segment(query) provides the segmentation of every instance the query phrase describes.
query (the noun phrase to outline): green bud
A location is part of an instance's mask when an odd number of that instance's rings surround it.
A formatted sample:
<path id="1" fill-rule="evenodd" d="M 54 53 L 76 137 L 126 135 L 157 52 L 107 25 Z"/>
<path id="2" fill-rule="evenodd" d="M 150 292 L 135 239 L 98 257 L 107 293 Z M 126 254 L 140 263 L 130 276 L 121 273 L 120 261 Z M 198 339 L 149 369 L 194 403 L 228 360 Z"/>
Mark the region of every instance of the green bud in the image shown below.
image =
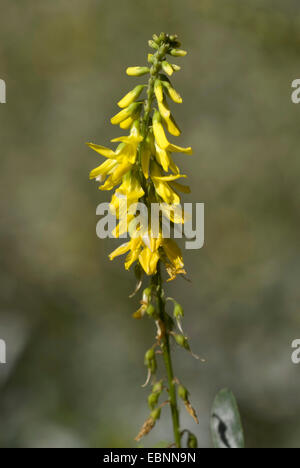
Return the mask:
<path id="1" fill-rule="evenodd" d="M 152 388 L 153 393 L 158 393 L 160 394 L 162 392 L 163 388 L 163 384 L 162 380 L 160 381 L 155 383 Z"/>
<path id="2" fill-rule="evenodd" d="M 149 317 L 154 318 L 155 318 L 156 313 L 156 309 L 155 308 L 151 303 L 147 308 L 146 312 Z"/>
<path id="3" fill-rule="evenodd" d="M 184 401 L 188 401 L 188 391 L 184 386 L 180 385 L 178 387 L 178 396 Z"/>
<path id="4" fill-rule="evenodd" d="M 142 67 L 136 66 L 138 67 L 128 67 L 126 71 L 127 75 L 132 76 L 141 76 L 150 72 L 149 68 L 147 67 Z"/>
<path id="5" fill-rule="evenodd" d="M 157 404 L 158 402 L 159 397 L 159 393 L 151 393 L 148 397 L 148 404 L 150 408 L 151 409 L 153 410 Z"/>
<path id="6" fill-rule="evenodd" d="M 162 32 L 159 37 L 159 38 L 161 41 L 165 41 L 167 37 L 165 33 L 163 32 Z"/>
<path id="7" fill-rule="evenodd" d="M 147 287 L 143 292 L 143 300 L 144 302 L 148 302 L 150 297 L 151 297 L 151 291 L 152 291 L 150 287 Z"/>
<path id="8" fill-rule="evenodd" d="M 173 49 L 170 51 L 170 55 L 171 55 L 175 57 L 183 57 L 187 55 L 187 52 L 183 50 L 177 49 Z"/>
<path id="9" fill-rule="evenodd" d="M 172 67 L 174 71 L 180 71 L 181 69 L 181 67 L 175 64 L 172 64 Z"/>
<path id="10" fill-rule="evenodd" d="M 159 46 L 158 45 L 155 41 L 151 40 L 149 40 L 148 43 L 149 47 L 153 48 L 154 49 L 158 50 Z"/>
<path id="11" fill-rule="evenodd" d="M 158 42 L 159 40 L 159 36 L 158 38 L 157 34 L 153 34 L 153 36 L 152 37 L 155 42 Z"/>
<path id="12" fill-rule="evenodd" d="M 175 318 L 178 319 L 182 318 L 184 316 L 184 312 L 182 307 L 179 303 L 175 302 L 174 303 L 174 309 L 173 313 Z"/>
<path id="13" fill-rule="evenodd" d="M 194 434 L 193 434 L 189 432 L 188 440 L 187 442 L 188 448 L 197 448 L 198 446 L 197 439 Z"/>
<path id="14" fill-rule="evenodd" d="M 173 334 L 174 338 L 178 345 L 189 351 L 190 351 L 190 346 L 189 346 L 187 338 L 182 335 L 178 334 Z"/>
<path id="15" fill-rule="evenodd" d="M 155 421 L 160 418 L 161 412 L 161 408 L 157 408 L 153 410 L 150 415 L 154 421 Z"/>
<path id="16" fill-rule="evenodd" d="M 148 366 L 151 360 L 155 359 L 155 352 L 153 348 L 151 348 L 146 352 L 144 360 L 146 366 Z"/>

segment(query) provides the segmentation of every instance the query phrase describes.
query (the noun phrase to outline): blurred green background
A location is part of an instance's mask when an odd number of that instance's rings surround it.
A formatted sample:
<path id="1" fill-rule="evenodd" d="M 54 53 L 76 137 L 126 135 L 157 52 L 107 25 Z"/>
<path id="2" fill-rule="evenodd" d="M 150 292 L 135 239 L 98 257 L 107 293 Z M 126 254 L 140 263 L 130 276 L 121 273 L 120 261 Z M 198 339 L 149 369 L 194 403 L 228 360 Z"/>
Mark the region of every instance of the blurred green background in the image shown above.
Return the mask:
<path id="1" fill-rule="evenodd" d="M 191 284 L 179 279 L 168 285 L 168 294 L 176 297 L 186 309 L 185 325 L 194 351 L 207 359 L 202 365 L 188 354 L 174 349 L 176 373 L 189 388 L 201 422 L 197 428 L 183 410 L 182 423 L 197 434 L 200 447 L 210 446 L 209 411 L 216 392 L 224 386 L 232 388 L 240 405 L 248 447 L 300 447 L 300 368 L 291 363 L 291 341 L 300 337 L 299 294 L 300 259 L 299 254 L 299 107 L 291 103 L 291 81 L 299 77 L 300 11 L 299 0 L 113 0 L 109 1 L 26 0 L 1 0 L 0 78 L 7 82 L 7 104 L 0 105 L 1 181 L 0 338 L 7 340 L 7 365 L 0 365 L 0 446 L 9 447 L 135 447 L 134 437 L 147 415 L 146 398 L 149 390 L 140 388 L 145 379 L 143 353 L 152 343 L 154 332 L 152 322 L 132 320 L 139 298 L 127 299 L 135 284 L 133 275 L 125 272 L 120 258 L 111 263 L 106 256 L 119 242 L 96 238 L 96 205 L 109 198 L 87 179 L 89 172 L 100 159 L 83 144 L 90 140 L 104 145 L 121 133 L 108 121 L 117 110 L 116 102 L 140 79 L 126 77 L 126 66 L 146 64 L 147 42 L 154 32 L 177 33 L 189 55 L 179 61 L 183 69 L 172 81 L 185 99 L 174 111 L 183 133 L 180 143 L 193 145 L 194 157 L 176 156 L 184 173 L 188 174 L 193 192 L 184 201 L 206 203 L 206 244 L 202 250 L 184 252 Z M 168 410 L 143 444 L 148 447 L 172 438 Z"/>

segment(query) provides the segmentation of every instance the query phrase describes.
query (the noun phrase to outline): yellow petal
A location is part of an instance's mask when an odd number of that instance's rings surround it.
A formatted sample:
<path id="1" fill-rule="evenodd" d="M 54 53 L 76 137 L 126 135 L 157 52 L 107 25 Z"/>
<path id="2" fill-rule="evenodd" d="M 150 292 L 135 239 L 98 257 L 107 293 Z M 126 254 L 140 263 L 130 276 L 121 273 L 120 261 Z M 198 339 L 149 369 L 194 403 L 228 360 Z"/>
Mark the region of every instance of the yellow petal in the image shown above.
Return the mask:
<path id="1" fill-rule="evenodd" d="M 128 118 L 120 123 L 120 128 L 126 130 L 131 127 L 132 123 L 133 125 L 134 119 L 131 117 Z"/>
<path id="2" fill-rule="evenodd" d="M 169 75 L 170 76 L 172 76 L 174 72 L 174 71 L 172 67 L 167 61 L 163 61 L 162 63 L 162 67 L 163 71 Z"/>
<path id="3" fill-rule="evenodd" d="M 109 256 L 110 260 L 112 260 L 116 257 L 122 255 L 127 252 L 130 248 L 130 242 L 126 242 L 113 251 Z"/>
<path id="4" fill-rule="evenodd" d="M 115 155 L 114 151 L 110 149 L 100 145 L 98 145 L 91 143 L 86 143 L 89 147 L 103 156 L 109 158 L 113 158 Z"/>
<path id="5" fill-rule="evenodd" d="M 174 102 L 179 104 L 183 102 L 182 98 L 178 92 L 174 89 L 169 81 L 163 80 L 162 79 L 162 84 L 166 89 L 169 96 Z"/>
<path id="6" fill-rule="evenodd" d="M 168 182 L 176 180 L 179 178 L 187 178 L 187 176 L 185 175 L 178 174 L 176 175 L 158 176 L 152 176 L 152 180 Z"/>
<path id="7" fill-rule="evenodd" d="M 153 131 L 155 138 L 156 141 L 160 148 L 165 149 L 167 149 L 170 145 L 170 144 L 166 137 L 163 127 L 160 113 L 156 110 L 153 117 Z"/>
<path id="8" fill-rule="evenodd" d="M 169 116 L 164 119 L 167 127 L 168 132 L 174 136 L 178 136 L 181 134 L 181 130 L 179 128 L 172 115 Z"/>
<path id="9" fill-rule="evenodd" d="M 170 143 L 168 147 L 167 148 L 168 151 L 173 152 L 181 152 L 183 153 L 192 155 L 193 153 L 192 148 L 190 147 L 184 148 Z"/>
<path id="10" fill-rule="evenodd" d="M 103 163 L 99 166 L 91 171 L 89 176 L 91 180 L 99 176 L 108 174 L 110 170 L 111 170 L 118 164 L 116 160 L 109 159 Z"/>
<path id="11" fill-rule="evenodd" d="M 161 81 L 158 78 L 155 82 L 154 89 L 155 93 L 158 103 L 163 101 L 164 96 L 163 91 L 163 89 Z"/>
<path id="12" fill-rule="evenodd" d="M 184 264 L 182 255 L 181 251 L 179 247 L 173 239 L 165 239 L 163 244 L 163 248 L 167 256 L 170 261 L 174 266 L 176 269 L 183 268 Z"/>
<path id="13" fill-rule="evenodd" d="M 125 108 L 127 107 L 137 99 L 140 95 L 145 87 L 145 85 L 138 85 L 132 90 L 128 93 L 118 102 L 118 106 L 121 108 Z"/>
<path id="14" fill-rule="evenodd" d="M 158 251 L 152 252 L 148 247 L 144 247 L 143 251 L 140 253 L 139 257 L 139 261 L 146 274 L 150 276 L 151 275 L 155 274 L 157 269 L 157 264 L 159 260 L 160 257 Z"/>
<path id="15" fill-rule="evenodd" d="M 127 75 L 132 76 L 141 76 L 145 74 L 149 73 L 150 69 L 147 67 L 141 67 L 137 66 L 135 67 L 128 67 L 126 71 Z"/>
<path id="16" fill-rule="evenodd" d="M 171 182 L 170 184 L 172 188 L 180 192 L 188 194 L 192 192 L 191 191 L 190 187 L 177 182 Z"/>

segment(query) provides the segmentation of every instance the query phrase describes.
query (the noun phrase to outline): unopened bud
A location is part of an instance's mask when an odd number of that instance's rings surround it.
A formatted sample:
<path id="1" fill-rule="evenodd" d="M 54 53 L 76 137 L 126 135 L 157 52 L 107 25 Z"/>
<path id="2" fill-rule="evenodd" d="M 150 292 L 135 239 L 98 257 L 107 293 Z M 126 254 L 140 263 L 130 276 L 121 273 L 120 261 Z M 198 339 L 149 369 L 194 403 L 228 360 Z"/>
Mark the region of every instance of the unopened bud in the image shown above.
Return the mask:
<path id="1" fill-rule="evenodd" d="M 198 446 L 197 437 L 196 439 L 195 435 L 190 432 L 189 433 L 188 440 L 187 442 L 188 448 L 197 448 Z"/>
<path id="2" fill-rule="evenodd" d="M 175 57 L 183 57 L 187 55 L 187 52 L 183 50 L 179 49 L 173 49 L 170 51 L 170 55 L 171 55 Z"/>
<path id="3" fill-rule="evenodd" d="M 151 413 L 151 418 L 155 421 L 160 418 L 161 412 L 161 408 L 158 408 L 154 409 Z"/>
<path id="4" fill-rule="evenodd" d="M 189 351 L 190 351 L 190 346 L 189 346 L 187 338 L 185 336 L 178 334 L 173 334 L 174 338 L 178 345 Z"/>
<path id="5" fill-rule="evenodd" d="M 151 40 L 149 40 L 148 43 L 149 47 L 153 48 L 154 49 L 158 50 L 159 46 L 158 45 L 155 41 Z"/>
<path id="6" fill-rule="evenodd" d="M 151 289 L 152 288 L 148 287 L 143 291 L 143 301 L 147 303 L 148 302 L 150 297 L 151 297 Z"/>
<path id="7" fill-rule="evenodd" d="M 179 303 L 175 302 L 174 305 L 174 309 L 173 313 L 175 318 L 178 319 L 182 318 L 184 316 L 184 312 L 182 307 Z"/>
<path id="8" fill-rule="evenodd" d="M 149 305 L 148 306 L 146 312 L 149 317 L 156 319 L 156 311 L 155 307 L 151 304 Z"/>
<path id="9" fill-rule="evenodd" d="M 144 360 L 145 366 L 147 366 L 150 370 L 152 374 L 156 373 L 157 365 L 155 354 L 155 352 L 153 348 L 151 348 L 146 352 Z"/>
<path id="10" fill-rule="evenodd" d="M 162 380 L 160 381 L 155 383 L 152 388 L 153 393 L 161 393 L 163 389 L 163 384 Z"/>
<path id="11" fill-rule="evenodd" d="M 145 74 L 149 73 L 149 70 L 150 71 L 148 67 L 142 67 L 136 66 L 138 67 L 131 67 L 127 68 L 126 73 L 130 76 L 141 76 Z"/>
<path id="12" fill-rule="evenodd" d="M 158 402 L 159 397 L 159 393 L 151 393 L 148 397 L 148 404 L 150 408 L 150 409 L 154 410 L 154 409 Z"/>
<path id="13" fill-rule="evenodd" d="M 180 385 L 178 387 L 178 396 L 184 401 L 188 401 L 188 391 L 184 386 Z"/>
<path id="14" fill-rule="evenodd" d="M 174 71 L 172 67 L 167 61 L 163 61 L 162 63 L 162 67 L 163 71 L 169 75 L 170 76 L 172 76 Z"/>

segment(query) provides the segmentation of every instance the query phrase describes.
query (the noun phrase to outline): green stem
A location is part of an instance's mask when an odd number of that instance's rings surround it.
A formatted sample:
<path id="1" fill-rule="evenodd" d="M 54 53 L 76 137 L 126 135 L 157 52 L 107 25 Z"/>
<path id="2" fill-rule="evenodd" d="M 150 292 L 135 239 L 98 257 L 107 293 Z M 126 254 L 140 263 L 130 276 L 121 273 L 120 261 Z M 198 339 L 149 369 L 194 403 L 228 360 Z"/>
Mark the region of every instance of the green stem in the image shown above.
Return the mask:
<path id="1" fill-rule="evenodd" d="M 157 302 L 160 319 L 163 323 L 165 328 L 162 339 L 162 346 L 163 356 L 165 364 L 167 375 L 169 392 L 171 413 L 173 426 L 174 438 L 177 449 L 181 447 L 181 440 L 179 424 L 179 413 L 177 403 L 176 386 L 174 380 L 174 376 L 171 355 L 170 349 L 169 334 L 168 318 L 165 309 L 165 302 L 163 294 L 161 273 L 160 272 L 160 266 L 158 263 L 158 267 L 156 276 L 157 298 Z"/>

